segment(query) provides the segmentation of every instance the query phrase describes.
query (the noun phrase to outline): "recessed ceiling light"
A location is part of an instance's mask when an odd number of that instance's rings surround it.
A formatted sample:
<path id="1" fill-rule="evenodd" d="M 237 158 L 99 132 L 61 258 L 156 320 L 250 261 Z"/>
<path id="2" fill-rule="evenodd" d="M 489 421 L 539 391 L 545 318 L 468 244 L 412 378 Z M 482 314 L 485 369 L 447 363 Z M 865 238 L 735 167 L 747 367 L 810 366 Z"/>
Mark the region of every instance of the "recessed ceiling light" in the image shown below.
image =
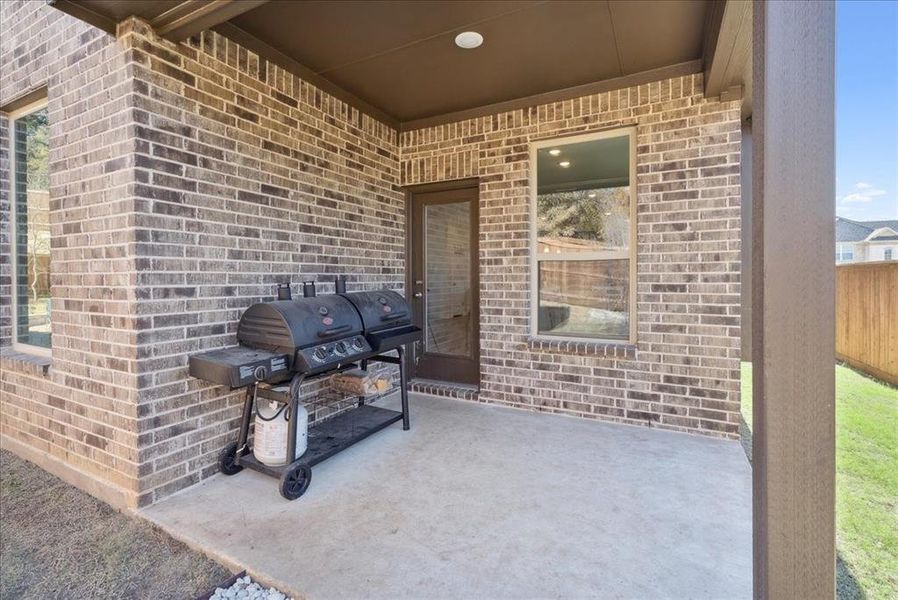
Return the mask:
<path id="1" fill-rule="evenodd" d="M 458 34 L 455 38 L 455 42 L 458 47 L 465 49 L 471 49 L 479 47 L 483 43 L 484 39 L 480 33 L 472 31 L 467 31 Z"/>
<path id="2" fill-rule="evenodd" d="M 551 156 L 558 156 L 561 154 L 561 150 L 559 149 L 552 149 L 548 151 Z"/>
<path id="3" fill-rule="evenodd" d="M 567 168 L 569 167 L 571 163 L 568 161 L 561 161 L 560 163 L 559 161 L 559 166 L 563 168 Z"/>

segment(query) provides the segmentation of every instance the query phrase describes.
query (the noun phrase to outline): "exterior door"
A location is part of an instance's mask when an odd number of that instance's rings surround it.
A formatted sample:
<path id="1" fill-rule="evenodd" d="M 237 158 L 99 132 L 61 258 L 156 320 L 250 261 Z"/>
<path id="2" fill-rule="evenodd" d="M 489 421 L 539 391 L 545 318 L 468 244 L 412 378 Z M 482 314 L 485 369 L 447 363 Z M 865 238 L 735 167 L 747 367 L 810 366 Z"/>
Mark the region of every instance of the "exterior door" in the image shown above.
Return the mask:
<path id="1" fill-rule="evenodd" d="M 409 190 L 410 278 L 407 285 L 415 323 L 424 330 L 422 341 L 416 344 L 410 358 L 415 376 L 428 379 L 479 385 L 478 187 L 475 180 L 415 187 Z"/>

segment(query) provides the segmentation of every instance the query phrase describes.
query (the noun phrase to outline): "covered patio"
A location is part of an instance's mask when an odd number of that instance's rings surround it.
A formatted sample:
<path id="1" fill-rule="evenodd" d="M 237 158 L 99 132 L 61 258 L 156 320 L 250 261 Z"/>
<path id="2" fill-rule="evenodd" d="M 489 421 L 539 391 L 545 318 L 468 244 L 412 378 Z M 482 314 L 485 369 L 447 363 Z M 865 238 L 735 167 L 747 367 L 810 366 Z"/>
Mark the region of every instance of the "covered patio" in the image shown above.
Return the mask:
<path id="1" fill-rule="evenodd" d="M 28 162 L 14 155 L 0 173 L 16 211 L 48 212 L 51 225 L 51 337 L 37 350 L 21 340 L 29 321 L 0 310 L 4 446 L 115 505 L 134 511 L 225 563 L 303 598 L 407 597 L 828 598 L 834 591 L 833 218 L 834 7 L 829 3 L 680 0 L 667 2 L 266 2 L 262 0 L 52 0 L 4 4 L 4 63 L 0 144 L 7 147 L 34 114 L 45 120 L 50 208 L 28 207 L 26 193 L 7 185 Z M 380 372 L 395 381 L 399 362 L 413 372 L 412 391 L 441 390 L 447 398 L 413 393 L 411 430 L 391 427 L 317 466 L 310 491 L 292 504 L 281 499 L 273 479 L 247 471 L 225 479 L 217 459 L 253 414 L 245 388 L 192 377 L 187 364 L 194 355 L 237 345 L 238 322 L 252 305 L 273 302 L 283 287 L 332 283 L 343 274 L 351 292 L 401 292 L 424 339 Z M 754 448 L 751 468 L 739 444 L 741 343 L 750 333 L 754 372 Z M 5 278 L 1 295 L 19 299 L 27 277 Z M 0 255 L 27 260 L 25 243 L 1 242 Z M 265 384 L 273 371 L 249 371 L 246 389 Z M 291 373 L 309 345 L 286 350 Z"/>
<path id="2" fill-rule="evenodd" d="M 274 480 L 248 470 L 230 478 L 219 474 L 140 513 L 182 540 L 298 598 L 588 598 L 749 598 L 752 594 L 751 470 L 739 442 L 548 415 L 419 394 L 411 395 L 413 426 L 410 432 L 391 427 L 316 467 L 313 484 L 299 502 L 290 503 L 279 497 Z M 395 394 L 383 403 L 388 407 L 397 403 Z"/>

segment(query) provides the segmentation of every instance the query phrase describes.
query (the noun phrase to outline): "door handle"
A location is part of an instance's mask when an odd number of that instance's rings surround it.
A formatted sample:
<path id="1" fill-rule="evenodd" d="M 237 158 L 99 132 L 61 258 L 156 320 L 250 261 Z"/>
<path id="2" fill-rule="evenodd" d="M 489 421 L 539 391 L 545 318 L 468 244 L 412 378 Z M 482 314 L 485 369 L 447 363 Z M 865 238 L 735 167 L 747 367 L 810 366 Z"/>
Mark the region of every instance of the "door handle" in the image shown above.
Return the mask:
<path id="1" fill-rule="evenodd" d="M 423 293 L 421 292 L 417 292 L 413 294 L 413 297 L 417 298 L 421 298 L 423 297 Z"/>

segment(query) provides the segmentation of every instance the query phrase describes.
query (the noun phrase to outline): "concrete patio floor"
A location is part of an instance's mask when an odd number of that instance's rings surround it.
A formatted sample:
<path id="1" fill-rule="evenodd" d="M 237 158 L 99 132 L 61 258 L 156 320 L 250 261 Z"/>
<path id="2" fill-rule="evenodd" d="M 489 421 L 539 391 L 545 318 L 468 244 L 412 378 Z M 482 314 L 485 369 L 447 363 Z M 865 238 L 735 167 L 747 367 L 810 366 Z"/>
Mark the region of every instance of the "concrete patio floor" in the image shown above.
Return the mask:
<path id="1" fill-rule="evenodd" d="M 399 423 L 315 467 L 309 492 L 292 503 L 279 497 L 276 480 L 247 470 L 231 478 L 219 475 L 141 512 L 173 535 L 296 596 L 317 599 L 346 598 L 750 598 L 752 592 L 751 471 L 739 443 L 637 427 L 609 424 L 412 394 L 412 431 L 403 432 Z M 390 408 L 399 403 L 396 394 L 381 404 Z"/>

